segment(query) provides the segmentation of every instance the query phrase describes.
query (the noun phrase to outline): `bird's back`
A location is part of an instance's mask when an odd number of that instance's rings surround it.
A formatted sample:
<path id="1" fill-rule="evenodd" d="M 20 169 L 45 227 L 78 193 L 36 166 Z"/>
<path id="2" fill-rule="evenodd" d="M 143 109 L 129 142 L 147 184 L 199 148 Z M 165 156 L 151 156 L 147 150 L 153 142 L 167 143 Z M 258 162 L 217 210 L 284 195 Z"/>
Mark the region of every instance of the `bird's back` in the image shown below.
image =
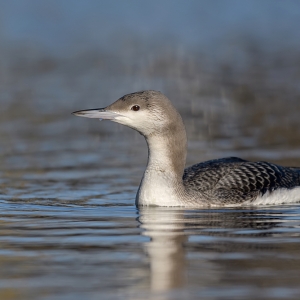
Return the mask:
<path id="1" fill-rule="evenodd" d="M 207 161 L 192 166 L 184 170 L 183 181 L 187 192 L 194 195 L 198 194 L 213 204 L 226 205 L 248 203 L 253 203 L 261 197 L 273 194 L 275 191 L 284 190 L 288 192 L 294 188 L 300 186 L 300 169 L 279 166 L 268 162 L 252 162 L 233 157 Z M 300 188 L 299 191 L 299 200 L 300 202 Z"/>

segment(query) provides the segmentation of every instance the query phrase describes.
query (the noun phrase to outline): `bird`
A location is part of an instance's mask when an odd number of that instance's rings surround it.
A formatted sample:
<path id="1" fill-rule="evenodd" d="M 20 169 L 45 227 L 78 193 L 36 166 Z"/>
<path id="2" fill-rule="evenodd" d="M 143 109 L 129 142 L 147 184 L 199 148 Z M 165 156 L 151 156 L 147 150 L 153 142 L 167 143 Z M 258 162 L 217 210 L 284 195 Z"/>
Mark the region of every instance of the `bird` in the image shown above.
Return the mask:
<path id="1" fill-rule="evenodd" d="M 193 208 L 271 205 L 300 202 L 300 168 L 294 167 L 286 167 L 263 161 L 250 161 L 235 157 L 230 157 L 215 159 L 199 163 L 186 168 L 187 138 L 185 127 L 182 118 L 169 99 L 162 92 L 151 90 L 145 90 L 124 95 L 116 101 L 104 108 L 83 110 L 72 112 L 76 116 L 109 120 L 127 126 L 139 132 L 145 138 L 148 148 L 148 159 L 146 168 L 137 191 L 135 202 L 136 206 L 156 206 Z"/>

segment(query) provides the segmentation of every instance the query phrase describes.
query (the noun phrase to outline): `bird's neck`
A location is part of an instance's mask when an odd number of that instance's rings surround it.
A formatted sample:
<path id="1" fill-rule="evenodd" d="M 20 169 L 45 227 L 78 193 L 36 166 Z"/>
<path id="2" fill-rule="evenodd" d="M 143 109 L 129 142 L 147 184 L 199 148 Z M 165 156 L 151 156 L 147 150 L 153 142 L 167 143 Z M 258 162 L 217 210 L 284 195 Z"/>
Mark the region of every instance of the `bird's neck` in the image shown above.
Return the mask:
<path id="1" fill-rule="evenodd" d="M 149 205 L 172 206 L 181 206 L 180 197 L 181 199 L 184 192 L 184 188 L 182 178 L 185 166 L 187 141 L 184 125 L 179 123 L 177 128 L 172 128 L 172 131 L 167 131 L 163 134 L 158 134 L 147 136 L 146 139 L 148 147 L 148 160 L 147 167 L 140 185 L 136 200 L 136 205 Z"/>
<path id="2" fill-rule="evenodd" d="M 157 135 L 151 136 L 146 139 L 148 147 L 148 156 L 147 171 L 159 171 L 169 175 L 178 176 L 181 180 L 184 171 L 186 159 L 186 145 L 187 143 L 185 130 L 182 130 L 171 136 L 163 135 Z"/>

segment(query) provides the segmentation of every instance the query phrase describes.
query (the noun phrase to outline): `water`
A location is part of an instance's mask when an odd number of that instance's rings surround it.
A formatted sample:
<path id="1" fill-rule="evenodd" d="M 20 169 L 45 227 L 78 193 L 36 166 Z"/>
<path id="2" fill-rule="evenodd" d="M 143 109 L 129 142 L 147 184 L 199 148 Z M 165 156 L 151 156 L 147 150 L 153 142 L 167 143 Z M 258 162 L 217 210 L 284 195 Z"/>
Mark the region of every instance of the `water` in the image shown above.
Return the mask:
<path id="1" fill-rule="evenodd" d="M 15 126 L 11 133 L 13 137 L 2 147 L 1 164 L 0 239 L 0 299 L 229 299 L 299 299 L 300 249 L 300 205 L 254 208 L 189 210 L 169 208 L 150 208 L 138 210 L 134 205 L 135 193 L 146 162 L 146 145 L 142 138 L 131 131 L 119 132 L 121 126 L 115 125 L 115 131 L 106 135 L 94 133 L 94 128 L 86 131 L 85 124 L 89 123 L 101 132 L 109 123 L 87 120 L 70 116 L 71 120 L 66 119 L 48 124 L 40 123 L 38 129 L 31 127 L 30 133 L 22 126 Z M 191 139 L 189 159 L 194 162 L 216 156 L 231 154 L 233 150 L 226 150 L 229 141 L 224 139 L 214 141 L 217 146 L 209 155 L 205 150 L 207 143 Z M 279 149 L 265 151 L 256 149 L 253 156 L 285 157 Z M 57 122 L 63 128 L 61 132 L 48 130 Z M 234 153 L 244 157 L 243 150 L 236 149 Z M 297 155 L 295 151 L 293 160 L 297 163 Z M 252 156 L 249 149 L 246 156 Z M 75 127 L 80 123 L 81 129 Z"/>
<path id="2" fill-rule="evenodd" d="M 1 86 L 3 96 L 0 124 L 0 299 L 198 299 L 299 299 L 300 249 L 300 205 L 255 208 L 195 210 L 156 208 L 138 210 L 134 205 L 135 194 L 147 160 L 146 143 L 140 135 L 117 124 L 73 117 L 70 113 L 78 109 L 103 106 L 113 101 L 114 85 L 118 86 L 118 98 L 130 86 L 134 88 L 135 78 L 111 77 L 99 84 L 103 90 L 95 89 L 98 76 L 90 69 L 76 75 L 57 71 L 30 74 L 25 69 L 24 73 L 12 72 L 7 84 Z M 243 102 L 244 96 L 228 97 L 217 97 L 215 93 L 198 96 L 198 88 L 191 94 L 191 82 L 182 78 L 174 79 L 177 85 L 169 78 L 161 81 L 162 91 L 166 92 L 183 115 L 189 138 L 188 165 L 213 158 L 229 156 L 266 160 L 286 165 L 300 165 L 299 141 L 297 131 L 300 124 L 296 113 L 298 103 L 295 95 L 288 100 L 291 105 L 285 105 L 285 97 L 272 98 L 274 106 L 259 101 Z M 155 86 L 157 78 L 155 74 L 144 79 Z M 82 93 L 91 98 L 82 102 Z M 174 83 L 175 91 L 169 90 L 170 83 Z M 253 91 L 255 97 L 261 97 L 260 92 Z M 88 91 L 85 85 L 87 81 L 91 84 Z M 189 99 L 183 96 L 186 91 Z"/>
<path id="3" fill-rule="evenodd" d="M 19 1 L 1 1 L 0 58 L 0 300 L 93 299 L 223 299 L 299 299 L 300 251 L 300 204 L 250 208 L 189 210 L 169 208 L 137 209 L 134 205 L 135 195 L 147 161 L 146 144 L 140 135 L 117 124 L 73 117 L 70 112 L 82 109 L 103 107 L 127 93 L 145 89 L 160 90 L 168 96 L 184 117 L 189 140 L 187 165 L 214 158 L 236 156 L 252 160 L 265 160 L 284 165 L 300 166 L 300 122 L 299 57 L 298 2 L 246 1 L 241 4 L 236 1 L 198 1 L 171 3 L 152 0 L 145 5 L 133 0 L 123 5 L 102 1 L 42 1 L 31 0 L 25 6 Z"/>
<path id="4" fill-rule="evenodd" d="M 96 89 L 97 77 L 92 68 L 71 76 L 68 71 L 37 72 L 31 75 L 26 71 L 13 71 L 7 79 L 8 84 L 1 84 L 2 106 L 0 117 L 0 299 L 198 299 L 299 299 L 300 249 L 300 205 L 255 208 L 199 210 L 180 210 L 157 208 L 137 210 L 134 204 L 135 195 L 147 160 L 146 143 L 140 135 L 117 124 L 73 117 L 70 113 L 78 109 L 100 107 L 113 101 L 115 92 L 119 98 L 129 86 L 135 91 L 135 77 L 110 77 Z M 188 165 L 209 159 L 234 155 L 249 159 L 259 159 L 292 166 L 300 166 L 298 102 L 297 94 L 287 93 L 284 98 L 279 91 L 272 103 L 254 100 L 268 93 L 248 90 L 235 98 L 225 94 L 217 97 L 218 91 L 199 96 L 199 89 L 189 89 L 195 84 L 184 78 L 168 78 L 161 79 L 162 91 L 167 93 L 184 117 L 189 138 Z M 146 80 L 149 85 L 157 86 L 157 73 L 138 81 L 141 87 Z M 253 101 L 247 102 L 249 93 L 254 95 Z M 175 91 L 168 89 L 174 84 Z M 88 100 L 82 97 L 86 92 Z"/>
<path id="5" fill-rule="evenodd" d="M 16 203 L 9 201 L 1 201 L 0 295 L 2 299 L 180 299 L 254 299 L 298 299 L 300 294 L 299 281 L 300 258 L 299 254 L 300 240 L 299 234 L 300 218 L 300 206 L 263 208 L 254 210 L 248 209 L 196 210 L 192 211 L 156 208 L 138 210 L 127 202 L 108 206 L 100 203 L 92 205 L 81 205 L 74 202 L 67 204 L 44 204 Z"/>

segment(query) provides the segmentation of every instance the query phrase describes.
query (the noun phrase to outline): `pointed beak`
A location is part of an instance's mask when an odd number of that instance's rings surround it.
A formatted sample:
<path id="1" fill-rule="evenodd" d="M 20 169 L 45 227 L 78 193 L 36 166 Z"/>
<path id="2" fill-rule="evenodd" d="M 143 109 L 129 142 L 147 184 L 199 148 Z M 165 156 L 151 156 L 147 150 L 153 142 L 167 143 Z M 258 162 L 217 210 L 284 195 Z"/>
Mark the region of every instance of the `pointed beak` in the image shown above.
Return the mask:
<path id="1" fill-rule="evenodd" d="M 98 108 L 100 109 L 90 109 L 77 111 L 72 113 L 73 114 L 76 116 L 82 117 L 93 118 L 110 120 L 114 120 L 117 117 L 123 116 L 119 114 L 111 111 L 109 111 L 103 108 Z"/>

